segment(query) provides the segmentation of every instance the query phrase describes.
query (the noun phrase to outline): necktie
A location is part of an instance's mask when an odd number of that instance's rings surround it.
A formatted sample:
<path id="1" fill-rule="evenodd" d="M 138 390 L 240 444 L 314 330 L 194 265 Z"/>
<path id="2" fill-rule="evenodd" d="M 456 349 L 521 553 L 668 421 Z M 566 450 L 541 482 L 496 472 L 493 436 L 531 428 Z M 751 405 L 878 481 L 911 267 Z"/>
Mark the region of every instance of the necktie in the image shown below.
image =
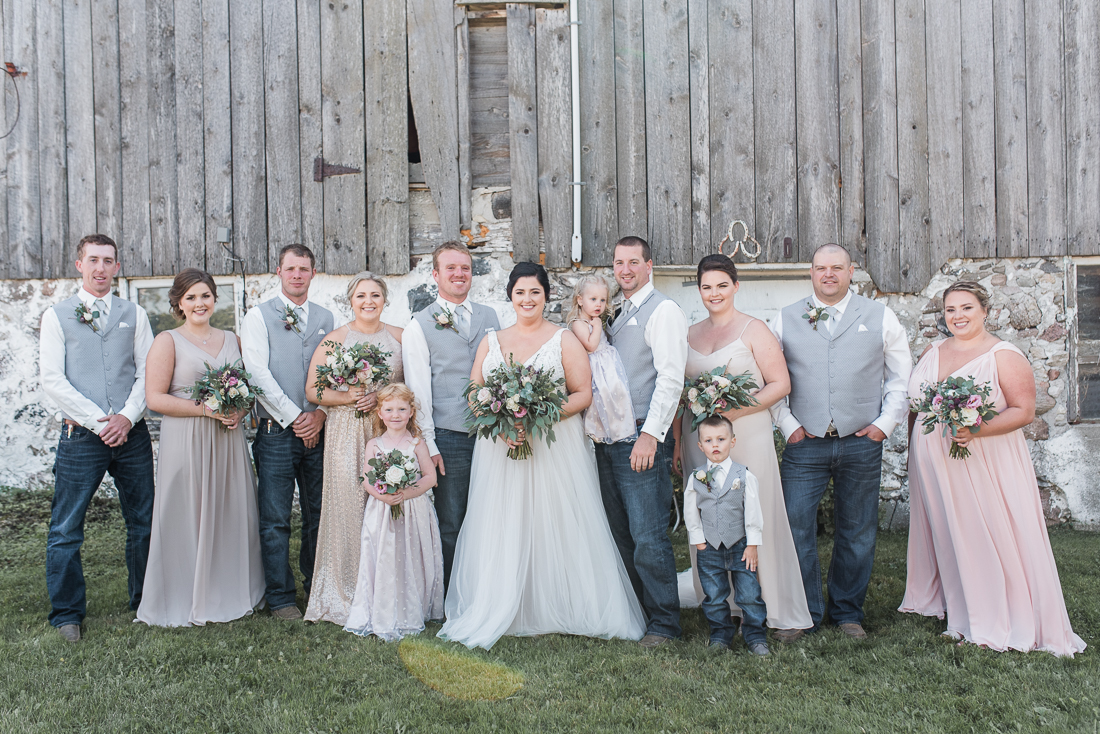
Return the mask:
<path id="1" fill-rule="evenodd" d="M 293 310 L 297 313 L 298 321 L 299 332 L 304 334 L 306 327 L 306 315 L 305 311 L 302 306 L 295 306 Z"/>
<path id="2" fill-rule="evenodd" d="M 93 311 L 98 312 L 98 317 L 94 319 L 98 331 L 102 332 L 107 324 L 108 316 L 107 307 L 105 301 L 102 299 L 95 299 L 93 306 Z"/>
<path id="3" fill-rule="evenodd" d="M 622 315 L 629 316 L 635 308 L 633 303 L 628 299 L 623 302 L 622 309 Z"/>
<path id="4" fill-rule="evenodd" d="M 470 316 L 468 306 L 464 303 L 456 306 L 455 311 L 456 324 L 461 335 L 469 340 Z"/>
<path id="5" fill-rule="evenodd" d="M 724 485 L 725 475 L 726 473 L 724 469 L 721 465 L 714 465 L 714 472 L 712 482 L 712 487 L 715 489 L 719 489 Z"/>
<path id="6" fill-rule="evenodd" d="M 835 327 L 840 317 L 835 306 L 828 306 L 825 312 L 829 314 L 829 318 L 826 322 L 827 329 L 830 334 L 834 334 Z"/>

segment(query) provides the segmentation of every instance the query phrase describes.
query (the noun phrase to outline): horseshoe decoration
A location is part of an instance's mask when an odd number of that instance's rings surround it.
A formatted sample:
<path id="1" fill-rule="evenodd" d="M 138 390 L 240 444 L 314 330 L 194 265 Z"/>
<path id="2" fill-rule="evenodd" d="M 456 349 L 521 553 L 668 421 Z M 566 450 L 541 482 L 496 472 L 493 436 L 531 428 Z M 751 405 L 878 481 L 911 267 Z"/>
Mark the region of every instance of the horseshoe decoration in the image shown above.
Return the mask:
<path id="1" fill-rule="evenodd" d="M 755 261 L 760 256 L 762 248 L 759 242 L 753 237 L 749 233 L 746 223 L 740 219 L 731 221 L 726 235 L 719 245 L 719 254 L 724 254 L 723 247 L 728 241 L 733 243 L 732 251 L 728 255 L 731 259 L 740 251 L 748 258 Z M 742 230 L 742 236 L 738 239 L 734 238 L 734 233 L 737 226 L 740 226 Z M 749 242 L 752 243 L 754 251 L 750 251 Z"/>

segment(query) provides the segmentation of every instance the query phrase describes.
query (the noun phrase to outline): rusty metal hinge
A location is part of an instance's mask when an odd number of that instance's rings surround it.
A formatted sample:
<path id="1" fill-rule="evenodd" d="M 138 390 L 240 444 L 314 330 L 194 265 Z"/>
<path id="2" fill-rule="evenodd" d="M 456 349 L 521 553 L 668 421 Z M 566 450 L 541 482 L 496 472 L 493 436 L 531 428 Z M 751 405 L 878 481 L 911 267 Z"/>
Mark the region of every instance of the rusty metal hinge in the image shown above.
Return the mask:
<path id="1" fill-rule="evenodd" d="M 344 175 L 362 173 L 361 169 L 356 167 L 329 163 L 324 160 L 320 155 L 314 160 L 313 173 L 313 180 L 316 182 L 322 182 L 324 178 L 332 176 Z"/>

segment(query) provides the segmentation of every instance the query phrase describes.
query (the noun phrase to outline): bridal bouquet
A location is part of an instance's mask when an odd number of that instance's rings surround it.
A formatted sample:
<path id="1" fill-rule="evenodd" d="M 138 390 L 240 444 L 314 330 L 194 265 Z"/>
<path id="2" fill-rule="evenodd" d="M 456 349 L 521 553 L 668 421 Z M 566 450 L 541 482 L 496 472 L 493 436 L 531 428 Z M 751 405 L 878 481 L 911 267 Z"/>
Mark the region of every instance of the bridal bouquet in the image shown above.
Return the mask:
<path id="1" fill-rule="evenodd" d="M 205 363 L 206 371 L 191 388 L 191 396 L 196 405 L 204 405 L 214 413 L 226 414 L 230 412 L 250 410 L 258 396 L 263 394 L 262 388 L 249 386 L 250 374 L 244 370 L 242 361 L 238 360 L 215 369 L 209 363 Z"/>
<path id="2" fill-rule="evenodd" d="M 524 431 L 522 444 L 508 450 L 509 459 L 520 460 L 530 457 L 532 452 L 529 440 L 532 435 L 545 436 L 548 443 L 555 440 L 552 425 L 561 419 L 561 409 L 565 400 L 564 379 L 554 378 L 549 371 L 516 363 L 510 359 L 508 364 L 498 366 L 488 374 L 484 386 L 470 380 L 463 394 L 467 401 L 466 422 L 470 435 L 486 438 L 520 441 L 520 429 Z"/>
<path id="3" fill-rule="evenodd" d="M 365 475 L 367 482 L 380 494 L 395 494 L 401 490 L 415 485 L 421 477 L 418 464 L 415 458 L 408 456 L 397 448 L 385 453 L 379 452 L 375 458 L 368 459 L 367 463 L 371 468 Z M 400 503 L 390 507 L 391 517 L 395 520 L 403 514 Z M 364 477 L 360 476 L 360 483 Z"/>
<path id="4" fill-rule="evenodd" d="M 732 409 L 752 406 L 759 404 L 750 391 L 760 389 L 749 371 L 734 377 L 729 373 L 726 365 L 717 367 L 694 378 L 686 380 L 681 401 L 692 411 L 692 421 L 691 430 L 695 431 L 703 420 L 712 415 Z"/>
<path id="5" fill-rule="evenodd" d="M 316 368 L 317 400 L 322 398 L 326 387 L 338 391 L 348 391 L 350 387 L 362 383 L 383 382 L 390 377 L 392 370 L 386 360 L 392 354 L 371 343 L 361 342 L 348 347 L 334 341 L 326 341 L 322 344 L 332 348 L 326 351 L 327 358 L 325 362 Z M 361 419 L 365 414 L 357 409 L 355 416 Z"/>
<path id="6" fill-rule="evenodd" d="M 973 377 L 949 377 L 938 383 L 926 383 L 922 386 L 920 399 L 911 400 L 911 411 L 926 415 L 922 420 L 924 434 L 931 433 L 939 423 L 943 425 L 943 436 L 950 430 L 951 436 L 957 436 L 960 429 L 966 428 L 977 434 L 982 423 L 998 414 L 990 400 L 991 386 L 988 382 L 977 386 Z M 949 451 L 950 458 L 965 459 L 971 454 L 968 448 L 952 442 Z"/>

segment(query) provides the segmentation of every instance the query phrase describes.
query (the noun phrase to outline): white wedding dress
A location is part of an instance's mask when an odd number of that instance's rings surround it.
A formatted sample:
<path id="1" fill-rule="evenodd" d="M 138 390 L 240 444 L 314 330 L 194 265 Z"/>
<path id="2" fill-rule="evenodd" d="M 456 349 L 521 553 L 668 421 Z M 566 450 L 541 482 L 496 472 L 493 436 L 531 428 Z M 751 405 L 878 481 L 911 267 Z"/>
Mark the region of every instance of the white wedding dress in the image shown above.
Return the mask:
<path id="1" fill-rule="evenodd" d="M 473 457 L 468 508 L 458 541 L 445 607 L 447 619 L 438 636 L 469 646 L 490 649 L 502 635 L 523 636 L 557 633 L 606 638 L 641 639 L 646 627 L 643 613 L 613 539 L 602 504 L 593 447 L 584 434 L 583 418 L 576 414 L 554 426 L 555 442 L 532 438 L 533 453 L 527 460 L 511 460 L 505 442 L 478 438 Z M 556 378 L 563 377 L 560 330 L 525 363 L 551 370 Z M 487 373 L 505 361 L 494 331 L 488 333 L 489 350 L 482 369 Z"/>

